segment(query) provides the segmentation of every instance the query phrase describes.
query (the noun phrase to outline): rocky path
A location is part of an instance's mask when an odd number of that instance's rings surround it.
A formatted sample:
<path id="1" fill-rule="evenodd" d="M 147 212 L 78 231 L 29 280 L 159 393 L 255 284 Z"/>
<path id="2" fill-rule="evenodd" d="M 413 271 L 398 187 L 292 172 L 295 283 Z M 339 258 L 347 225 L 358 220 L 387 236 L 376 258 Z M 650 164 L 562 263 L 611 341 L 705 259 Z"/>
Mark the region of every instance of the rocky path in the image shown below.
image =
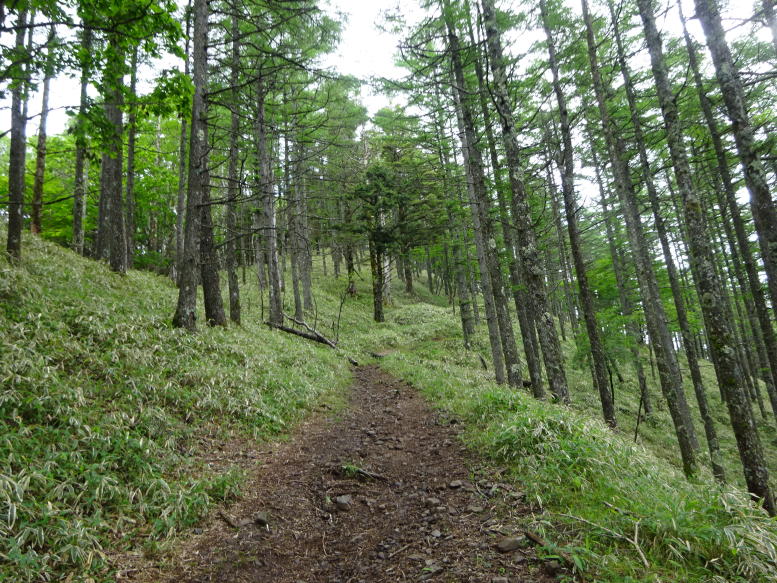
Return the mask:
<path id="1" fill-rule="evenodd" d="M 364 583 L 414 581 L 509 583 L 554 581 L 554 564 L 537 561 L 524 536 L 512 536 L 515 516 L 527 511 L 520 492 L 500 482 L 497 476 L 482 469 L 457 439 L 457 427 L 433 412 L 413 388 L 372 366 L 357 368 L 348 408 L 331 420 L 319 415 L 301 426 L 291 440 L 266 453 L 244 487 L 245 495 L 182 546 L 168 569 L 134 569 L 118 580 L 122 581 L 250 582 L 287 583 L 314 582 Z"/>

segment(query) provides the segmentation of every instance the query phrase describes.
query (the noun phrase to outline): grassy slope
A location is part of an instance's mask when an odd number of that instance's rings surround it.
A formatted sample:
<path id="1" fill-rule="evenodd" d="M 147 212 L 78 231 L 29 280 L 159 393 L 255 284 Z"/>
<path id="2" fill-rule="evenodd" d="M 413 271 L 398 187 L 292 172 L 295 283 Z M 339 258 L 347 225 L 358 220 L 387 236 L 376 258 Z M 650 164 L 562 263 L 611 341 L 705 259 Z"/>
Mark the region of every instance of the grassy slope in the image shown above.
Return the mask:
<path id="1" fill-rule="evenodd" d="M 164 538 L 196 522 L 213 502 L 234 494 L 240 479 L 234 472 L 213 476 L 191 461 L 203 436 L 227 437 L 232 430 L 264 437 L 285 431 L 307 408 L 324 398 L 330 399 L 351 380 L 347 364 L 332 351 L 268 329 L 254 322 L 239 328 L 203 330 L 193 335 L 172 329 L 169 323 L 177 294 L 167 279 L 137 271 L 119 278 L 102 265 L 79 257 L 66 250 L 27 238 L 23 266 L 14 269 L 0 258 L 0 530 L 0 581 L 37 581 L 73 573 L 108 579 L 102 548 Z"/>
<path id="2" fill-rule="evenodd" d="M 170 535 L 194 523 L 213 501 L 232 495 L 240 480 L 233 473 L 214 477 L 187 461 L 201 433 L 251 432 L 263 438 L 283 430 L 309 406 L 347 384 L 349 374 L 341 353 L 262 327 L 253 276 L 244 289 L 244 327 L 185 334 L 168 326 L 176 292 L 166 279 L 135 272 L 123 279 L 64 250 L 35 242 L 19 270 L 0 263 L 0 365 L 0 461 L 0 503 L 15 508 L 15 520 L 0 520 L 0 581 L 24 571 L 28 580 L 70 572 L 104 574 L 99 545 L 116 545 L 116 533 L 133 535 L 126 544 Z M 639 430 L 644 448 L 630 443 L 637 404 L 632 379 L 617 389 L 621 431 L 614 435 L 602 425 L 587 370 L 568 369 L 577 411 L 533 400 L 526 394 L 495 385 L 474 356 L 461 348 L 458 318 L 420 285 L 412 298 L 398 291 L 385 324 L 370 321 L 371 296 L 346 299 L 340 318 L 341 350 L 363 361 L 368 351 L 394 350 L 380 362 L 391 372 L 415 383 L 431 400 L 467 425 L 469 442 L 493 460 L 508 466 L 539 511 L 529 525 L 560 545 L 586 570 L 588 580 L 629 581 L 768 581 L 777 567 L 777 527 L 733 488 L 718 490 L 703 475 L 701 484 L 690 484 L 673 468 L 677 460 L 665 410 Z M 345 282 L 324 276 L 318 265 L 316 286 L 317 314 L 309 317 L 323 333 L 334 336 Z M 730 450 L 730 475 L 739 480 L 735 455 Z M 477 349 L 486 356 L 487 342 L 482 330 Z M 734 446 L 729 430 L 722 437 L 729 450 Z M 726 414 L 716 401 L 723 425 Z"/>

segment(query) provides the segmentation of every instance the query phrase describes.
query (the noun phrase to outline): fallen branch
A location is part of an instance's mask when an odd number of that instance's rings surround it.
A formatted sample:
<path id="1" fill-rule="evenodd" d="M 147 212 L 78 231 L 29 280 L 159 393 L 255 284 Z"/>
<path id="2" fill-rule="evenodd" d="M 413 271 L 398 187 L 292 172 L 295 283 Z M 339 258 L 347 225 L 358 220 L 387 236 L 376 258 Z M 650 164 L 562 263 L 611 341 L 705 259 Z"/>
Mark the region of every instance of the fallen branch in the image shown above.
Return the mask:
<path id="1" fill-rule="evenodd" d="M 306 332 L 287 327 L 283 325 L 270 322 L 265 322 L 269 327 L 302 337 L 306 339 L 326 345 L 334 349 L 337 349 L 337 345 L 333 342 L 305 324 L 305 326 L 312 332 Z M 359 366 L 358 362 L 352 358 L 346 355 L 346 357 L 350 364 L 355 366 Z"/>
<path id="2" fill-rule="evenodd" d="M 302 326 L 314 337 L 316 341 L 327 345 L 333 348 L 337 347 L 336 343 L 327 338 L 320 333 L 314 328 L 307 324 L 306 322 L 299 320 L 284 313 L 283 315 L 288 319 L 300 326 Z"/>

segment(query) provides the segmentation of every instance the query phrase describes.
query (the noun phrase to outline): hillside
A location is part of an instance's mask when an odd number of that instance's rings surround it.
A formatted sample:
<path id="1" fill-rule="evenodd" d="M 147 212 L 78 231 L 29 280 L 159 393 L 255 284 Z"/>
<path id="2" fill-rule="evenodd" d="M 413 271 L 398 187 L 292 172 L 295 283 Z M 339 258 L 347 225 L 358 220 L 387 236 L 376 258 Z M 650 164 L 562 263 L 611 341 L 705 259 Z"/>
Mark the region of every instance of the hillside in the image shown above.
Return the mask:
<path id="1" fill-rule="evenodd" d="M 243 470 L 211 462 L 213 452 L 234 441 L 273 439 L 285 433 L 312 407 L 343 408 L 343 390 L 351 383 L 346 354 L 365 364 L 378 352 L 381 368 L 412 383 L 453 422 L 465 425 L 465 442 L 518 483 L 535 509 L 524 524 L 553 542 L 547 554 L 571 557 L 575 569 L 600 580 L 769 581 L 777 564 L 777 527 L 735 487 L 717 488 L 707 475 L 693 485 L 683 478 L 663 444 L 671 438 L 663 410 L 639 428 L 643 447 L 633 444 L 629 421 L 637 407 L 630 378 L 618 389 L 621 429 L 614 434 L 600 422 L 585 370 L 570 370 L 576 410 L 536 401 L 527 394 L 494 384 L 474 353 L 462 350 L 457 316 L 419 285 L 413 298 L 396 291 L 384 325 L 370 322 L 371 297 L 364 293 L 343 302 L 337 351 L 261 325 L 256 289 L 249 272 L 244 290 L 244 326 L 201 330 L 193 335 L 169 326 L 176 290 L 166 278 L 135 271 L 120 277 L 106 267 L 50 244 L 27 237 L 29 253 L 19 268 L 0 262 L 0 375 L 3 381 L 0 421 L 1 490 L 8 513 L 0 523 L 3 541 L 0 580 L 29 581 L 87 578 L 110 581 L 115 555 L 134 548 L 154 557 L 194 526 L 215 504 L 240 496 Z M 323 333 L 334 335 L 345 283 L 316 272 L 317 313 L 309 317 Z M 477 342 L 485 347 L 482 329 Z"/>

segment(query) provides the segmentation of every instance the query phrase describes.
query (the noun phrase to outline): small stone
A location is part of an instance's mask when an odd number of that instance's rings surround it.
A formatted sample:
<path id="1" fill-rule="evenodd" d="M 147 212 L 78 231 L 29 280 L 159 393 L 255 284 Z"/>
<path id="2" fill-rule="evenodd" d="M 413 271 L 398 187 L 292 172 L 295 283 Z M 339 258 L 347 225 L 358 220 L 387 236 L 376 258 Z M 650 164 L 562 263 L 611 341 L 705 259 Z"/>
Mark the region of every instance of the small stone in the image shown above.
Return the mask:
<path id="1" fill-rule="evenodd" d="M 335 504 L 337 509 L 341 511 L 346 512 L 350 510 L 352 505 L 352 496 L 348 495 L 342 495 L 335 498 Z"/>
<path id="2" fill-rule="evenodd" d="M 203 530 L 202 528 L 194 528 L 192 532 L 194 533 L 192 534 L 198 535 L 202 534 Z"/>
<path id="3" fill-rule="evenodd" d="M 521 564 L 527 561 L 527 559 L 525 555 L 521 552 L 520 551 L 516 551 L 511 557 L 512 561 L 516 564 Z"/>
<path id="4" fill-rule="evenodd" d="M 261 527 L 268 527 L 270 518 L 268 512 L 264 511 L 259 511 L 254 514 L 252 518 L 253 518 L 254 523 Z"/>
<path id="5" fill-rule="evenodd" d="M 462 487 L 463 485 L 463 481 L 459 480 L 454 480 L 449 483 L 449 488 L 453 489 L 457 489 Z"/>
<path id="6" fill-rule="evenodd" d="M 505 553 L 517 550 L 521 547 L 522 541 L 522 537 L 504 537 L 497 543 L 496 547 L 499 552 Z"/>
<path id="7" fill-rule="evenodd" d="M 474 513 L 480 513 L 484 511 L 486 509 L 482 506 L 477 505 L 473 504 L 470 504 L 466 509 L 467 512 Z"/>
<path id="8" fill-rule="evenodd" d="M 440 505 L 441 503 L 440 499 L 432 497 L 425 499 L 425 501 L 426 505 L 432 507 L 436 507 Z"/>
<path id="9" fill-rule="evenodd" d="M 441 531 L 437 529 L 436 529 L 431 532 L 431 536 L 435 538 L 440 538 L 442 535 Z"/>
<path id="10" fill-rule="evenodd" d="M 545 563 L 544 567 L 546 572 L 551 576 L 555 576 L 559 574 L 562 570 L 562 566 L 560 562 L 556 560 L 552 560 Z"/>

